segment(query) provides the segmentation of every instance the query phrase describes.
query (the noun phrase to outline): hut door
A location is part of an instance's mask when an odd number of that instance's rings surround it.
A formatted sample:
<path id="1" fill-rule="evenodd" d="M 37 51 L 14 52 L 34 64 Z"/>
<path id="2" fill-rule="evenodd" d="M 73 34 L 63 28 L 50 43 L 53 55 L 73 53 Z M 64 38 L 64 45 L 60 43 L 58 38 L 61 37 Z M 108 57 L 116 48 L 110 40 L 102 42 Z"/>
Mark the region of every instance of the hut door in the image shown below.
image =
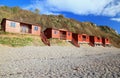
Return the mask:
<path id="1" fill-rule="evenodd" d="M 81 36 L 83 37 L 82 40 L 82 41 L 86 41 L 86 36 Z"/>
<path id="2" fill-rule="evenodd" d="M 66 32 L 62 31 L 60 33 L 60 39 L 66 40 Z"/>
<path id="3" fill-rule="evenodd" d="M 26 26 L 21 26 L 21 32 L 26 33 L 28 33 L 28 27 Z"/>

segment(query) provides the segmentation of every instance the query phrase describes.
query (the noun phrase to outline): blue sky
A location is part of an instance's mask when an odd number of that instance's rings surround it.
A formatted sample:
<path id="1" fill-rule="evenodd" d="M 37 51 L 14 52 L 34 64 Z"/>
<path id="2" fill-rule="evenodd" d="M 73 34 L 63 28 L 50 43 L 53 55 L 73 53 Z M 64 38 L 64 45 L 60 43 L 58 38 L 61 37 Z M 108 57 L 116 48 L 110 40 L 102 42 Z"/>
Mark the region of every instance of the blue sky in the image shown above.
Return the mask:
<path id="1" fill-rule="evenodd" d="M 66 17 L 72 18 L 82 22 L 89 21 L 94 23 L 98 25 L 105 25 L 110 27 L 114 29 L 119 33 L 120 33 L 120 0 L 1 0 L 0 2 L 0 6 L 8 6 L 12 7 L 17 6 L 22 7 L 20 8 L 30 10 L 32 11 L 37 8 L 38 9 L 40 9 L 40 14 L 53 14 L 55 15 L 62 14 Z"/>

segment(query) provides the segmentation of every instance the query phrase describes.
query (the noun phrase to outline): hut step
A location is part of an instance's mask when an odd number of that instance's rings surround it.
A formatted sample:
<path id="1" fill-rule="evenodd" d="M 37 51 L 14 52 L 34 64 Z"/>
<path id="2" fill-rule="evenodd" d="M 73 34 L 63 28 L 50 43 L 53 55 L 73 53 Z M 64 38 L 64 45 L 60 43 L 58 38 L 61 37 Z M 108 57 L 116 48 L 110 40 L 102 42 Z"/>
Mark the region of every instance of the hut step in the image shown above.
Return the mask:
<path id="1" fill-rule="evenodd" d="M 74 46 L 79 47 L 80 47 L 80 46 L 77 41 L 73 38 L 72 37 L 72 41 L 71 41 Z"/>
<path id="2" fill-rule="evenodd" d="M 41 32 L 41 36 L 40 34 L 42 42 L 46 45 L 50 46 L 50 42 L 45 35 L 44 32 Z"/>

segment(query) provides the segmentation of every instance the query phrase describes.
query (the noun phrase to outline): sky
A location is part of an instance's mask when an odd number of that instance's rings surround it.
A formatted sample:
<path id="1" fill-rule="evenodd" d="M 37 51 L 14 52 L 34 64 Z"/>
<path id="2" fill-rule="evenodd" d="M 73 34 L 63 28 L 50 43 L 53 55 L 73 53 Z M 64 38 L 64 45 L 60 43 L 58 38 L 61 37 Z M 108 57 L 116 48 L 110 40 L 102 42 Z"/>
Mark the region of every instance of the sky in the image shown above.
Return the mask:
<path id="1" fill-rule="evenodd" d="M 57 15 L 61 14 L 68 18 L 71 18 L 77 20 L 81 22 L 85 22 L 87 21 L 92 22 L 99 26 L 101 25 L 105 26 L 109 26 L 109 27 L 114 29 L 115 30 L 120 34 L 120 0 L 0 0 L 0 6 L 8 6 L 10 7 L 19 6 L 20 8 L 28 10 L 33 11 L 36 9 L 39 9 L 40 10 L 40 14 L 45 14 L 49 15 L 50 14 Z"/>

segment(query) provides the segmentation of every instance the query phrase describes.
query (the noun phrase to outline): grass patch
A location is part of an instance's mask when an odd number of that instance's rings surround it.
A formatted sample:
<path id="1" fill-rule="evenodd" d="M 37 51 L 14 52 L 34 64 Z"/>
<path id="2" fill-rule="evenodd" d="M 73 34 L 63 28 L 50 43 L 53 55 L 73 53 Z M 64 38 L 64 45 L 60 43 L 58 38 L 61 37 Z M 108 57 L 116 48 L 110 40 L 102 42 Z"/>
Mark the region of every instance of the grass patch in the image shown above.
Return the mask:
<path id="1" fill-rule="evenodd" d="M 0 33 L 0 35 L 4 35 L 2 34 L 6 35 L 10 33 L 9 32 L 5 32 L 1 30 Z"/>
<path id="2" fill-rule="evenodd" d="M 65 40 L 54 39 L 50 39 L 50 41 L 51 45 L 55 45 L 62 46 L 71 46 L 71 43 L 70 43 Z"/>
<path id="3" fill-rule="evenodd" d="M 14 33 L 2 32 L 1 30 L 0 35 L 0 44 L 1 44 L 14 47 L 28 46 L 44 46 L 44 44 L 41 40 L 40 36 L 37 36 L 29 34 L 20 34 Z"/>
<path id="4" fill-rule="evenodd" d="M 14 47 L 19 46 L 23 46 L 30 45 L 30 43 L 34 40 L 31 38 L 24 38 L 10 37 L 0 37 L 0 44 L 8 45 Z"/>

